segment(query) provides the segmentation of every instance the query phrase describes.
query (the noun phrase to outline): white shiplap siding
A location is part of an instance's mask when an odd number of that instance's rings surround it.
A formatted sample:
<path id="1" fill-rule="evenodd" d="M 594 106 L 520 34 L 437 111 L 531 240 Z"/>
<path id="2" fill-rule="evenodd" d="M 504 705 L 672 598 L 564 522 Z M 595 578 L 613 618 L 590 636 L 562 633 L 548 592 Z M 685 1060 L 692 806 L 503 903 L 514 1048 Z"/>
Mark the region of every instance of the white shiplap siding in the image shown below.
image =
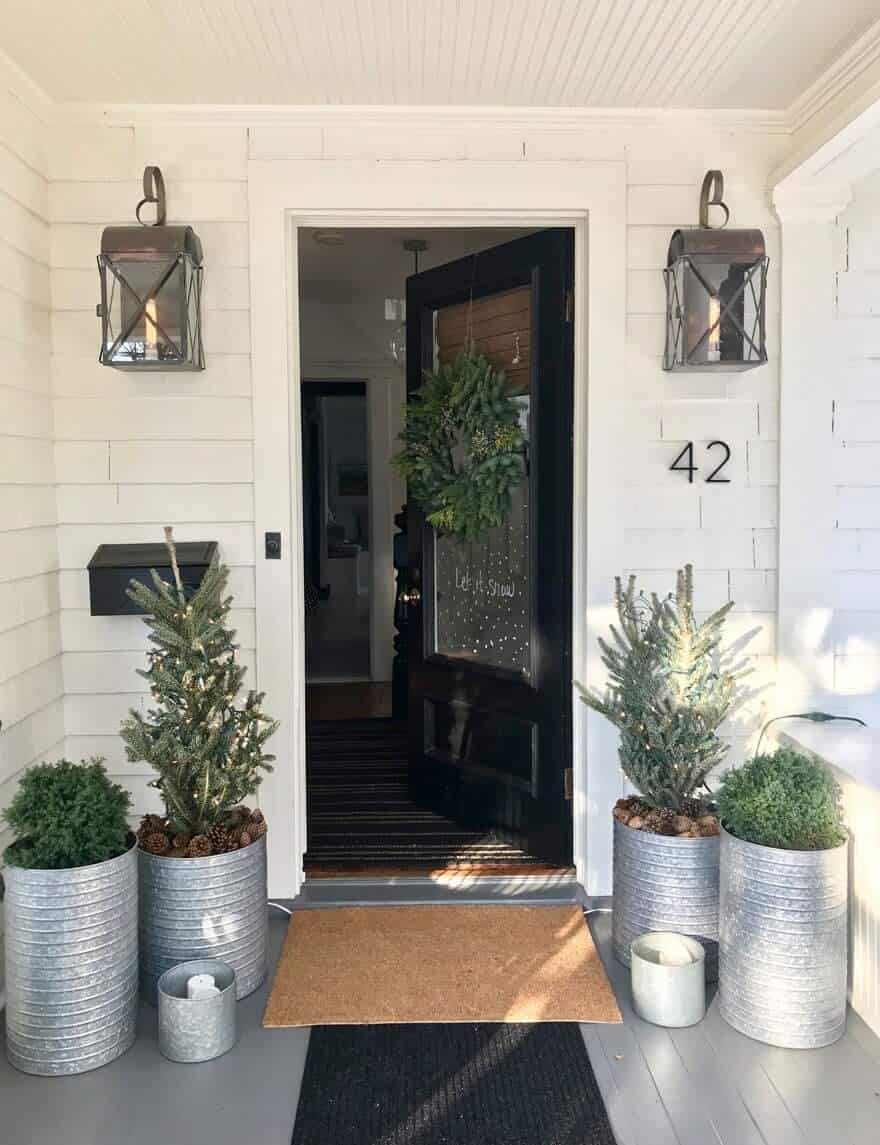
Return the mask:
<path id="1" fill-rule="evenodd" d="M 97 753 L 106 757 L 109 770 L 133 791 L 136 812 L 159 808 L 157 794 L 147 787 L 150 771 L 127 761 L 118 736 L 119 723 L 131 707 L 144 708 L 147 686 L 136 670 L 145 665 L 146 631 L 140 618 L 90 616 L 86 564 L 99 543 L 161 541 L 163 525 L 172 523 L 178 540 L 218 540 L 223 559 L 232 567 L 233 621 L 252 684 L 255 642 L 254 606 L 253 471 L 247 222 L 247 128 L 175 128 L 144 126 L 53 130 L 50 191 L 53 330 L 51 370 L 54 402 L 61 619 L 67 753 L 77 757 Z M 159 164 L 167 181 L 169 222 L 193 223 L 205 245 L 207 266 L 204 300 L 207 368 L 203 373 L 138 376 L 101 367 L 96 360 L 100 329 L 93 310 L 98 288 L 95 260 L 103 224 L 130 222 L 141 192 L 138 180 L 146 164 Z"/>
<path id="2" fill-rule="evenodd" d="M 9 803 L 23 768 L 61 748 L 63 740 L 63 696 L 55 501 L 49 361 L 50 318 L 48 192 L 44 126 L 41 116 L 26 103 L 13 80 L 0 70 L 0 362 L 0 655 L 0 811 Z M 10 839 L 0 825 L 0 852 Z M 3 971 L 0 957 L 0 1000 L 3 994 Z"/>

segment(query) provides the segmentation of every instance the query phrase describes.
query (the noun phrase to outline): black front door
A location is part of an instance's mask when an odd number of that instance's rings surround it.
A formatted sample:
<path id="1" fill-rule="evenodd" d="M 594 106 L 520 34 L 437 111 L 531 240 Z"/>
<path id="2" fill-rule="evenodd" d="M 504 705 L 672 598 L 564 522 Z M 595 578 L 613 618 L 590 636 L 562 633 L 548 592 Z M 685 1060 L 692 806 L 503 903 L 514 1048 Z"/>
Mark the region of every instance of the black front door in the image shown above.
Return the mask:
<path id="1" fill-rule="evenodd" d="M 567 774 L 571 764 L 571 632 L 573 339 L 572 335 L 573 231 L 560 228 L 543 231 L 410 277 L 407 284 L 407 387 L 410 394 L 421 386 L 424 371 L 451 360 L 470 343 L 506 375 L 512 393 L 520 397 L 528 441 L 528 477 L 516 492 L 509 520 L 472 543 L 437 534 L 411 502 L 408 513 L 410 585 L 416 590 L 408 607 L 410 766 L 417 798 L 465 824 L 488 828 L 538 857 L 562 866 L 571 863 L 571 807 Z"/>

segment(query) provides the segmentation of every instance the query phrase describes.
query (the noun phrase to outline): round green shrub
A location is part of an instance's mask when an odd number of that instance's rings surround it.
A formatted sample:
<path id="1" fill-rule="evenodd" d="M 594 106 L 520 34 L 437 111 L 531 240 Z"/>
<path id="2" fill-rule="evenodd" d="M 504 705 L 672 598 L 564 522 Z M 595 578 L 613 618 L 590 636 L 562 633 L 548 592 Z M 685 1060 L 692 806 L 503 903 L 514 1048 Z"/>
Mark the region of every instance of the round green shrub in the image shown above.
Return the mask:
<path id="1" fill-rule="evenodd" d="M 128 849 L 130 835 L 127 818 L 131 797 L 122 787 L 111 782 L 100 758 L 73 764 L 67 760 L 30 767 L 21 778 L 16 794 L 2 816 L 17 836 L 2 856 L 8 865 L 33 869 L 64 869 L 85 866 L 116 857 Z"/>
<path id="2" fill-rule="evenodd" d="M 723 776 L 717 795 L 719 814 L 725 829 L 742 840 L 766 846 L 794 850 L 820 850 L 835 847 L 846 839 L 842 813 L 840 788 L 829 771 L 821 763 L 791 749 L 781 748 L 773 754 L 758 755 L 737 769 L 730 770 Z"/>

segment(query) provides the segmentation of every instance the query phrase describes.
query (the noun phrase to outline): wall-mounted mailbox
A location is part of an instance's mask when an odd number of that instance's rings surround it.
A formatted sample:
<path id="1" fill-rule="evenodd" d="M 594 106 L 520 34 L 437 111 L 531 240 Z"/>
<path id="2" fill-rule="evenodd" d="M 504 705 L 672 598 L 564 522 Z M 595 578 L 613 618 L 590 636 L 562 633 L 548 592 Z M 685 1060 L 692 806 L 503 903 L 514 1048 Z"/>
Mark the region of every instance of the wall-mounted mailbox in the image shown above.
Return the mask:
<path id="1" fill-rule="evenodd" d="M 173 575 L 167 549 L 164 544 L 108 544 L 99 546 L 88 565 L 90 589 L 90 610 L 92 615 L 99 616 L 142 614 L 143 610 L 128 597 L 126 591 L 132 578 L 153 588 L 150 569 L 155 569 L 164 580 L 173 583 Z M 199 586 L 206 571 L 217 556 L 217 541 L 178 543 L 176 547 L 179 567 L 185 588 L 194 590 Z"/>

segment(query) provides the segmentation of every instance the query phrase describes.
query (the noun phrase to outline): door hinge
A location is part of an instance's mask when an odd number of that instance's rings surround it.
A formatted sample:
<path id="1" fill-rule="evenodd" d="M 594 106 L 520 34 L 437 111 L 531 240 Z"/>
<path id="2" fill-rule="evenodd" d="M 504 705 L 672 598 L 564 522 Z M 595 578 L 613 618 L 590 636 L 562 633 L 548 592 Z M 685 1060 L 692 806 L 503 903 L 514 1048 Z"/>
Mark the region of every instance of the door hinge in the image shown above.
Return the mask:
<path id="1" fill-rule="evenodd" d="M 573 768 L 566 768 L 564 771 L 564 797 L 566 801 L 571 801 L 573 797 Z"/>
<path id="2" fill-rule="evenodd" d="M 573 319 L 573 288 L 567 288 L 565 295 L 565 320 L 567 323 L 571 323 Z"/>

